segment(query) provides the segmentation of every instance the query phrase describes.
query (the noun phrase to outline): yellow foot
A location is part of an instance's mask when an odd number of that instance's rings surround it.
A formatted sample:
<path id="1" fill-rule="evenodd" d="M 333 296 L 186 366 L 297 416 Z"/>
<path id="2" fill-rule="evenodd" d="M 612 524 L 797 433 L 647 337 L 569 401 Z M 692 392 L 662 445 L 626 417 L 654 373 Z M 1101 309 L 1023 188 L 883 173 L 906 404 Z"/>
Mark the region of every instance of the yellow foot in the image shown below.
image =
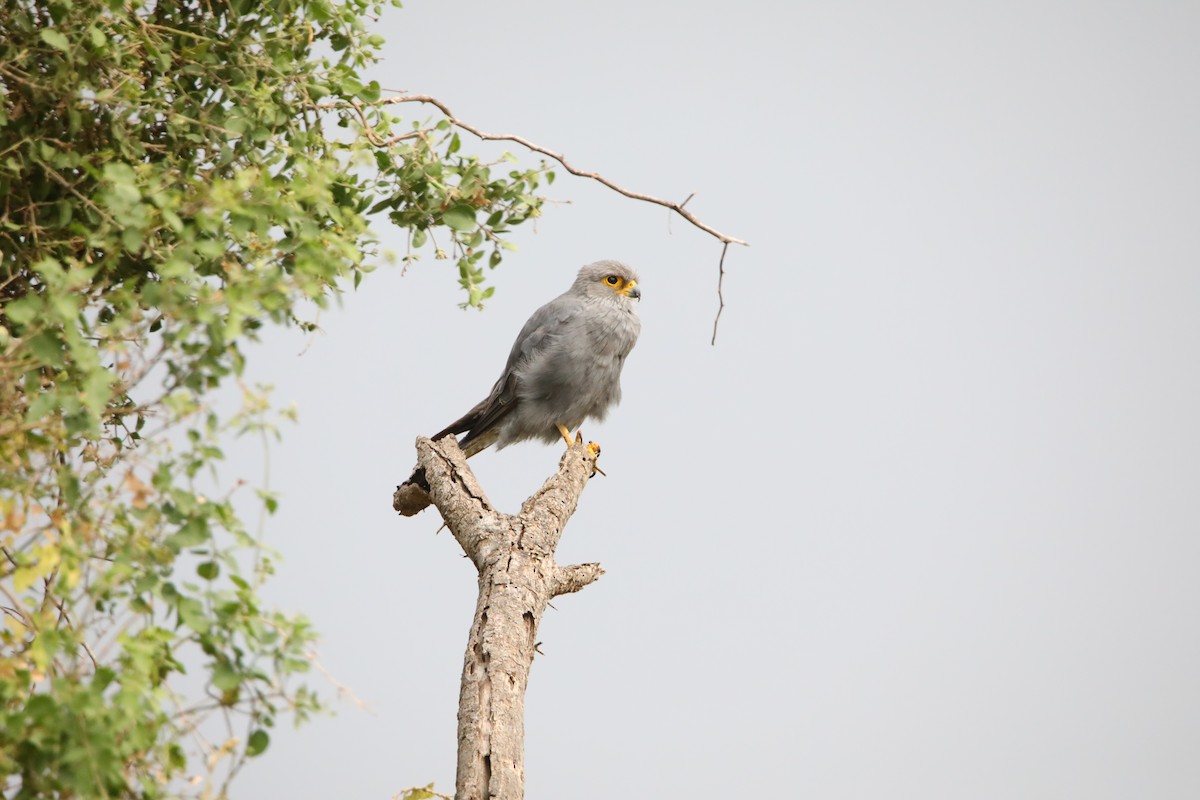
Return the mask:
<path id="1" fill-rule="evenodd" d="M 588 452 L 597 460 L 601 451 L 600 445 L 596 442 L 589 442 L 587 446 Z M 607 477 L 606 473 L 593 461 L 593 476 L 598 473 L 605 477 Z"/>

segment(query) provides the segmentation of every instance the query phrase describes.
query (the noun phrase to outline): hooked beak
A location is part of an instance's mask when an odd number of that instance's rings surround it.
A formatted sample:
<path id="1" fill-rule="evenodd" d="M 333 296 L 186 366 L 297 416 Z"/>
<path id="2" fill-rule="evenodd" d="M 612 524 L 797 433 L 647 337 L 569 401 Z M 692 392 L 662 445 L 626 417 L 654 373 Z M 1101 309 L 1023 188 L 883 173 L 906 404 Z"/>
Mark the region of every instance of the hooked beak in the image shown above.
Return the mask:
<path id="1" fill-rule="evenodd" d="M 637 286 L 636 281 L 631 281 L 622 293 L 631 298 L 640 300 L 641 294 L 640 290 Z"/>

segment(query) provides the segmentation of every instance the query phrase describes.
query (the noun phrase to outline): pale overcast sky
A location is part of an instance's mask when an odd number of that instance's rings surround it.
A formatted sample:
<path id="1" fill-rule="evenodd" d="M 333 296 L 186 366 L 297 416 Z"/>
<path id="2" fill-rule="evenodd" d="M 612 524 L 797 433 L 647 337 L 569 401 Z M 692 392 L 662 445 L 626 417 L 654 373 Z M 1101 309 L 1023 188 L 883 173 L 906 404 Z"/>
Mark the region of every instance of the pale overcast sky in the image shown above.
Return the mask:
<path id="1" fill-rule="evenodd" d="M 603 443 L 606 478 L 592 481 L 558 551 L 561 562 L 601 561 L 606 577 L 547 612 L 527 702 L 527 796 L 560 800 L 757 797 L 1048 800 L 1200 797 L 1200 5 L 1184 2 L 625 2 L 410 2 L 377 24 L 388 43 L 377 77 L 385 86 L 436 95 L 482 129 L 523 134 L 636 190 L 682 199 L 708 222 L 753 244 L 729 251 L 720 341 L 710 347 L 719 244 L 676 217 L 561 173 L 543 219 L 515 237 L 521 249 L 494 276 L 497 293 L 484 313 L 459 311 L 453 265 L 428 259 L 408 270 L 381 269 L 321 320 L 324 331 L 301 356 L 302 334 L 276 335 L 252 357 L 248 378 L 272 382 L 301 415 L 272 457 L 271 482 L 284 501 L 267 534 L 286 559 L 267 594 L 280 606 L 310 615 L 322 633 L 322 663 L 370 707 L 274 732 L 270 752 L 244 774 L 234 796 L 383 800 L 416 783 L 453 793 L 458 675 L 476 595 L 474 570 L 432 512 L 402 520 L 391 511 L 391 492 L 414 464 L 413 438 L 439 429 L 486 394 L 527 314 L 566 288 L 580 264 L 615 257 L 641 270 L 643 334 L 624 371 L 625 402 L 587 436 Z M 527 444 L 478 456 L 474 467 L 494 502 L 511 511 L 555 468 L 561 448 Z M 244 450 L 227 475 L 258 479 L 254 450 Z"/>

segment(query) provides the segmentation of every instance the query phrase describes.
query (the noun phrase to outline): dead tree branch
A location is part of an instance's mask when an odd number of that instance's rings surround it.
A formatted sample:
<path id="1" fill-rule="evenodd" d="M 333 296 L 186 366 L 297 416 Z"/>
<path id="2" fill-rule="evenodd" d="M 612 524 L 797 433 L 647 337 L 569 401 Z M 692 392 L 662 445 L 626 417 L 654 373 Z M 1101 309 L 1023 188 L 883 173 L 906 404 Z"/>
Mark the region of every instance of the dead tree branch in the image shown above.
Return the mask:
<path id="1" fill-rule="evenodd" d="M 724 233 L 704 222 L 685 207 L 696 194 L 691 192 L 681 203 L 630 190 L 595 171 L 580 169 L 569 162 L 564 154 L 550 149 L 519 135 L 489 133 L 456 116 L 445 103 L 433 96 L 424 94 L 403 94 L 366 103 L 358 101 L 349 104 L 341 102 L 318 104 L 319 109 L 351 108 L 357 113 L 367 132 L 368 140 L 377 146 L 389 146 L 405 140 L 424 135 L 425 131 L 417 130 L 395 135 L 386 140 L 381 139 L 362 114 L 363 107 L 395 105 L 405 103 L 419 103 L 435 107 L 450 124 L 475 136 L 484 141 L 511 141 L 529 150 L 549 157 L 573 175 L 594 181 L 628 198 L 661 206 L 677 214 L 697 228 L 718 239 L 723 245 L 719 269 L 719 294 L 724 275 L 724 260 L 729 244 L 750 245 L 747 241 Z M 725 300 L 719 296 L 720 305 L 714 324 L 712 343 L 715 345 L 717 325 Z"/>
<path id="2" fill-rule="evenodd" d="M 458 764 L 455 800 L 520 800 L 524 793 L 524 696 L 537 643 L 536 634 L 546 606 L 555 596 L 580 590 L 604 574 L 598 563 L 559 566 L 553 558 L 564 527 L 575 510 L 584 487 L 594 472 L 598 450 L 580 443 L 569 448 L 560 461 L 558 470 L 523 505 L 519 514 L 504 514 L 494 507 L 479 486 L 453 436 L 435 442 L 423 437 L 417 440 L 418 469 L 427 485 L 426 498 L 437 507 L 450 531 L 478 571 L 478 600 L 464 659 L 458 717 Z M 399 508 L 402 485 L 394 497 L 394 506 Z"/>
<path id="3" fill-rule="evenodd" d="M 715 237 L 724 244 L 731 243 L 750 246 L 746 241 L 723 233 L 705 223 L 683 207 L 693 197 L 694 193 L 682 202 L 672 201 L 629 190 L 594 171 L 587 171 L 576 167 L 569 162 L 564 154 L 551 150 L 519 135 L 488 133 L 454 115 L 445 103 L 431 95 L 417 94 L 405 94 L 397 97 L 385 98 L 377 101 L 378 106 L 414 102 L 434 106 L 453 125 L 485 141 L 511 141 L 529 150 L 546 156 L 557 162 L 572 175 L 593 180 L 628 198 L 659 205 L 673 211 L 699 229 Z M 404 134 L 393 138 L 398 141 L 410 134 Z"/>

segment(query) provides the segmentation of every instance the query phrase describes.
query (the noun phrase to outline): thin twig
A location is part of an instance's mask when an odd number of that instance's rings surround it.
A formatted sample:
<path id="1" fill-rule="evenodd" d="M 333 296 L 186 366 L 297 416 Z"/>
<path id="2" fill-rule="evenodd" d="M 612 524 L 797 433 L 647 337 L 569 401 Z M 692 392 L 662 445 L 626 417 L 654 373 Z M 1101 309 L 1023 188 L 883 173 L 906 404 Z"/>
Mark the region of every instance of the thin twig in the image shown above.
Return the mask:
<path id="1" fill-rule="evenodd" d="M 69 627 L 78 634 L 79 632 L 73 624 L 64 606 L 64 602 L 61 598 L 55 597 L 53 601 L 60 613 L 60 619 L 66 622 Z M 85 640 L 80 636 L 79 644 L 89 658 L 92 664 L 94 669 L 98 669 L 98 662 L 96 657 Z M 45 590 L 49 591 L 48 583 Z"/>
<path id="2" fill-rule="evenodd" d="M 719 320 L 725 304 L 723 297 L 723 281 L 725 273 L 724 266 L 725 256 L 729 245 L 727 241 L 723 246 L 719 264 L 718 296 L 719 300 L 719 307 L 714 322 L 713 334 L 711 343 L 714 347 L 715 345 Z"/>
<path id="3" fill-rule="evenodd" d="M 309 661 L 336 690 L 339 696 L 351 700 L 359 711 L 368 712 L 372 711 L 368 705 L 360 698 L 354 692 L 350 687 L 336 679 L 328 669 L 320 662 L 318 652 L 310 649 L 305 652 L 306 657 Z"/>
<path id="4" fill-rule="evenodd" d="M 33 620 L 21 606 L 20 600 L 4 585 L 0 583 L 0 590 L 7 598 L 12 605 L 11 607 L 4 607 L 3 610 L 11 616 L 16 616 L 22 623 L 27 628 L 36 632 L 37 626 Z"/>
<path id="5" fill-rule="evenodd" d="M 486 132 L 456 117 L 444 103 L 431 95 L 413 94 L 381 99 L 377 104 L 386 105 L 413 102 L 432 105 L 442 112 L 449 122 L 485 141 L 511 141 L 554 160 L 560 164 L 571 174 L 594 180 L 626 197 L 663 206 L 674 211 L 695 226 L 726 244 L 735 243 L 748 246 L 746 241 L 723 233 L 705 223 L 684 208 L 684 204 L 629 190 L 595 172 L 582 170 L 569 163 L 564 155 L 537 144 L 521 136 L 510 134 L 494 134 Z"/>
<path id="6" fill-rule="evenodd" d="M 695 196 L 695 192 L 692 192 L 680 204 L 680 208 L 683 208 Z M 673 235 L 673 231 L 671 225 L 671 218 L 670 212 L 668 212 L 667 227 L 668 233 Z"/>
<path id="7" fill-rule="evenodd" d="M 682 202 L 670 201 L 650 195 L 629 190 L 594 171 L 586 171 L 573 166 L 563 154 L 549 149 L 519 135 L 488 133 L 454 115 L 445 103 L 431 95 L 419 94 L 404 94 L 396 97 L 384 98 L 365 105 L 381 106 L 415 102 L 434 106 L 453 125 L 474 135 L 483 141 L 509 141 L 519 144 L 529 150 L 546 156 L 557 162 L 572 175 L 593 180 L 628 198 L 662 206 L 678 214 L 694 226 L 718 239 L 723 245 L 719 268 L 718 292 L 720 304 L 714 323 L 712 342 L 714 346 L 720 316 L 724 306 L 722 291 L 724 274 L 724 259 L 730 244 L 750 245 L 747 241 L 725 234 L 703 222 L 684 207 L 695 196 L 694 191 Z M 352 108 L 364 123 L 363 103 L 356 101 L 351 103 L 335 102 L 317 104 L 316 108 L 324 110 Z M 385 141 L 380 141 L 372 129 L 367 138 L 374 144 L 390 145 L 421 135 L 425 131 L 414 131 L 396 135 Z"/>
<path id="8" fill-rule="evenodd" d="M 553 151 L 519 135 L 488 133 L 454 115 L 442 101 L 430 95 L 413 94 L 381 99 L 370 105 L 389 105 L 412 102 L 432 105 L 438 109 L 451 124 L 468 132 L 485 141 L 512 141 L 531 151 L 542 154 L 556 161 L 571 174 L 594 180 L 626 197 L 663 206 L 677 213 L 695 226 L 713 236 L 725 244 L 733 243 L 750 246 L 745 240 L 730 236 L 706 224 L 684 208 L 684 203 L 676 202 L 629 190 L 594 171 L 586 171 L 573 166 L 563 154 Z M 317 105 L 323 109 L 350 108 L 361 114 L 361 103 L 330 103 Z M 386 142 L 390 144 L 412 137 L 412 132 L 398 135 Z"/>

